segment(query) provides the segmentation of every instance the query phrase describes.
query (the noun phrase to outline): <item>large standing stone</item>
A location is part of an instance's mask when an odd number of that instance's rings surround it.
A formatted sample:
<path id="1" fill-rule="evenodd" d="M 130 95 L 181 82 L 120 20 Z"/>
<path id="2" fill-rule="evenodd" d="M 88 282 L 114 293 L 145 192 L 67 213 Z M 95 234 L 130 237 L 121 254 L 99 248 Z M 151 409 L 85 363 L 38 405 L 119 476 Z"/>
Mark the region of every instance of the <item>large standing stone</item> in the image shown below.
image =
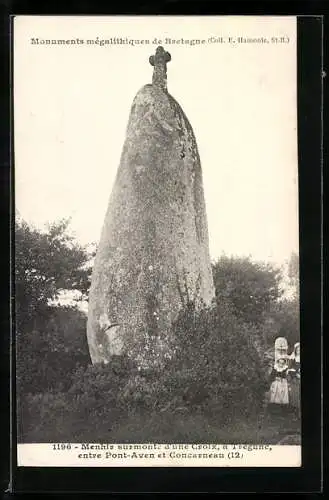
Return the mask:
<path id="1" fill-rule="evenodd" d="M 89 312 L 87 332 L 92 363 L 109 362 L 111 355 L 126 352 L 134 358 L 147 363 L 161 358 L 166 349 L 166 343 L 172 323 L 180 309 L 190 301 L 209 303 L 215 295 L 209 253 L 208 233 L 200 161 L 196 142 L 192 128 L 181 107 L 167 91 L 166 64 L 170 59 L 170 54 L 158 46 L 155 56 L 150 56 L 150 62 L 154 69 L 152 84 L 145 85 L 137 94 L 133 102 L 129 120 L 119 168 L 111 195 L 93 271 L 89 302 Z"/>

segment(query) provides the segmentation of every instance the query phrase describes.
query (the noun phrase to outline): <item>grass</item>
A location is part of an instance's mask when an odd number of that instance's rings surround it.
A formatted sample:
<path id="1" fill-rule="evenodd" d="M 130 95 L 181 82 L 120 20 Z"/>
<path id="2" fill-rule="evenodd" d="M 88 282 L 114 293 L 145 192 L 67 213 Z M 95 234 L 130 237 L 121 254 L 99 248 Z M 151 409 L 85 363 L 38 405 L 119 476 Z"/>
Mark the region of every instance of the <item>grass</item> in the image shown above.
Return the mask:
<path id="1" fill-rule="evenodd" d="M 174 416 L 155 417 L 147 422 L 134 419 L 118 426 L 111 434 L 111 442 L 136 442 L 185 443 L 256 444 L 275 444 L 289 435 L 300 435 L 300 422 L 293 420 L 290 416 L 282 417 L 270 416 L 247 419 L 240 418 L 225 425 L 218 424 L 215 419 L 206 419 L 200 415 Z"/>
<path id="2" fill-rule="evenodd" d="M 224 425 L 219 423 L 215 417 L 206 417 L 200 414 L 161 413 L 163 414 L 143 415 L 129 417 L 113 426 L 105 417 L 98 422 L 94 418 L 92 424 L 86 415 L 84 419 L 74 416 L 57 419 L 42 420 L 29 426 L 25 435 L 20 441 L 25 442 L 97 442 L 120 443 L 208 443 L 231 444 L 276 444 L 283 439 L 283 444 L 297 444 L 300 440 L 300 421 L 293 419 L 292 415 L 274 415 L 269 413 L 251 418 L 238 418 Z M 293 436 L 287 440 L 287 436 Z"/>

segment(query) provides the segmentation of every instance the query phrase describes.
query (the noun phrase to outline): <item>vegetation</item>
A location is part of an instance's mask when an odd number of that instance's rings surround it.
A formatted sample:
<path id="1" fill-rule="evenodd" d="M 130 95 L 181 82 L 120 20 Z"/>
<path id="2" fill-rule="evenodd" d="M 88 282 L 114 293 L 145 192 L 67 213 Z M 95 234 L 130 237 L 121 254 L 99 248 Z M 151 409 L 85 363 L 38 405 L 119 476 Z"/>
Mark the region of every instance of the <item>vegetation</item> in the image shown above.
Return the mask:
<path id="1" fill-rule="evenodd" d="M 298 259 L 293 255 L 289 268 L 289 281 L 296 291 L 290 298 L 284 298 L 281 285 L 282 269 L 245 258 L 229 258 L 224 256 L 212 265 L 217 298 L 211 306 L 197 311 L 193 303 L 188 303 L 173 326 L 171 338 L 172 355 L 161 368 L 142 369 L 125 356 L 114 357 L 109 365 L 91 366 L 86 338 L 86 314 L 78 307 L 80 301 L 87 298 L 90 283 L 91 263 L 94 253 L 78 244 L 68 232 L 68 220 L 51 225 L 45 233 L 31 227 L 23 221 L 16 221 L 16 289 L 18 428 L 20 441 L 27 442 L 71 441 L 142 442 L 150 441 L 165 442 L 232 442 L 232 429 L 235 429 L 236 442 L 278 439 L 278 429 L 265 431 L 256 425 L 261 416 L 264 394 L 267 388 L 267 355 L 277 334 L 286 336 L 290 344 L 298 340 Z M 76 291 L 78 297 L 69 306 L 56 302 L 63 292 Z"/>
<path id="2" fill-rule="evenodd" d="M 49 302 L 59 297 L 60 293 L 64 291 L 78 291 L 81 299 L 86 298 L 90 284 L 90 277 L 91 269 L 90 260 L 93 255 L 84 247 L 78 244 L 68 232 L 69 220 L 63 220 L 49 225 L 46 232 L 42 232 L 30 226 L 23 220 L 17 218 L 15 228 L 15 295 L 17 315 L 17 328 L 30 328 L 41 314 L 47 315 L 49 308 Z"/>
<path id="3" fill-rule="evenodd" d="M 265 316 L 282 295 L 282 291 L 280 285 L 282 270 L 271 265 L 257 262 L 253 262 L 248 258 L 236 258 L 224 256 L 213 265 L 213 272 L 217 298 L 219 302 L 223 300 L 228 300 L 233 308 L 233 313 L 239 318 L 250 324 L 255 324 L 260 325 L 264 320 Z"/>

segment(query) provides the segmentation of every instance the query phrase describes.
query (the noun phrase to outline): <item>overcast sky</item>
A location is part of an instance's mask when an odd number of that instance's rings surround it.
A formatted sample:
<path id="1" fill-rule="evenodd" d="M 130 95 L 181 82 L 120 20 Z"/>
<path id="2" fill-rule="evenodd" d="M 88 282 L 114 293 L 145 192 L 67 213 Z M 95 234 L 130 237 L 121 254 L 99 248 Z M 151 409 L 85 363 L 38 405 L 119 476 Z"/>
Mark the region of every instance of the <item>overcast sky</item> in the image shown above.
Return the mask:
<path id="1" fill-rule="evenodd" d="M 200 154 L 208 219 L 211 257 L 215 258 L 224 253 L 231 255 L 250 255 L 255 259 L 280 263 L 289 258 L 292 251 L 298 252 L 296 93 L 296 18 L 237 17 L 213 18 L 157 18 L 20 17 L 16 18 L 14 54 L 15 156 L 16 206 L 22 217 L 38 227 L 63 217 L 72 217 L 71 228 L 82 243 L 98 242 L 111 190 L 119 162 L 131 105 L 138 90 L 152 79 L 152 68 L 147 60 L 157 45 L 87 45 L 86 39 L 120 37 L 149 40 L 168 37 L 175 39 L 206 39 L 206 43 L 200 46 L 163 44 L 173 57 L 168 66 L 168 89 L 185 111 L 195 132 Z M 229 43 L 228 37 L 256 37 L 289 36 L 289 43 Z M 78 45 L 34 45 L 30 38 L 49 39 L 73 39 L 79 37 L 86 42 Z M 223 36 L 227 43 L 208 43 L 211 36 Z"/>

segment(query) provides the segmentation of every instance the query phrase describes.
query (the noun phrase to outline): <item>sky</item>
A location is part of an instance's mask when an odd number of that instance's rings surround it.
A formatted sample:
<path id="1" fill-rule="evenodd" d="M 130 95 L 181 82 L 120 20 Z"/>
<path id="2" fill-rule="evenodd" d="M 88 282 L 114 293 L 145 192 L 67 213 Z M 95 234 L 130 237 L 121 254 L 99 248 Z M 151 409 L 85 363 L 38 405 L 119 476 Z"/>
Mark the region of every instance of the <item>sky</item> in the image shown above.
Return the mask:
<path id="1" fill-rule="evenodd" d="M 70 217 L 72 231 L 82 244 L 98 242 L 115 176 L 119 163 L 132 101 L 139 89 L 152 80 L 152 68 L 147 60 L 160 42 L 171 54 L 171 61 L 168 65 L 168 91 L 180 103 L 194 129 L 201 160 L 209 233 L 210 256 L 214 260 L 222 255 L 249 256 L 254 259 L 282 264 L 294 252 L 298 253 L 298 201 L 296 59 L 296 19 L 292 17 L 147 17 L 32 17 L 17 16 L 14 26 L 14 97 L 15 195 L 16 208 L 24 219 L 41 229 L 48 222 Z M 99 41 L 117 37 L 127 38 L 131 43 L 121 44 L 87 44 L 87 39 L 96 41 L 97 36 Z M 77 39 L 84 40 L 81 44 L 43 44 L 44 40 Z M 239 43 L 238 37 L 253 38 L 266 37 L 270 42 Z M 182 38 L 187 41 L 204 39 L 206 43 L 198 45 L 172 43 Z M 221 37 L 225 43 L 213 43 L 208 40 Z M 285 42 L 272 42 L 273 37 L 284 37 Z M 31 42 L 32 38 L 39 38 L 39 44 Z M 164 43 L 167 36 L 171 43 Z"/>

